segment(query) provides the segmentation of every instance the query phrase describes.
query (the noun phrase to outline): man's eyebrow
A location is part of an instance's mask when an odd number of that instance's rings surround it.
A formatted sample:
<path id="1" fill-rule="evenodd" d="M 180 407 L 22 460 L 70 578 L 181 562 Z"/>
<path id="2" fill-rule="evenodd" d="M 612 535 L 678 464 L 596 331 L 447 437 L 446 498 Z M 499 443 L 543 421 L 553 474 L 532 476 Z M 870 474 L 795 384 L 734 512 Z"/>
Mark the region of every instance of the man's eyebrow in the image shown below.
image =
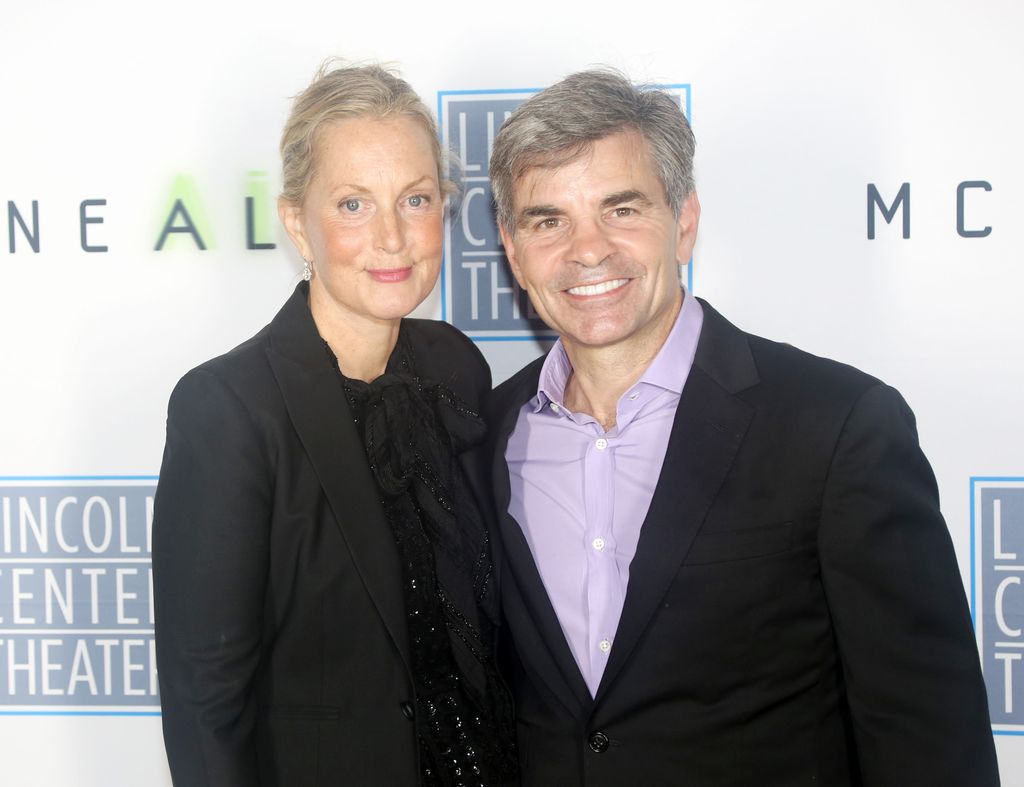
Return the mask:
<path id="1" fill-rule="evenodd" d="M 626 203 L 638 203 L 644 206 L 649 206 L 653 204 L 646 194 L 638 190 L 630 189 L 611 194 L 605 197 L 601 202 L 601 207 L 605 209 Z"/>
<path id="2" fill-rule="evenodd" d="M 528 219 L 556 217 L 565 215 L 565 211 L 552 205 L 536 205 L 529 206 L 520 211 L 517 218 L 517 222 L 521 227 Z"/>

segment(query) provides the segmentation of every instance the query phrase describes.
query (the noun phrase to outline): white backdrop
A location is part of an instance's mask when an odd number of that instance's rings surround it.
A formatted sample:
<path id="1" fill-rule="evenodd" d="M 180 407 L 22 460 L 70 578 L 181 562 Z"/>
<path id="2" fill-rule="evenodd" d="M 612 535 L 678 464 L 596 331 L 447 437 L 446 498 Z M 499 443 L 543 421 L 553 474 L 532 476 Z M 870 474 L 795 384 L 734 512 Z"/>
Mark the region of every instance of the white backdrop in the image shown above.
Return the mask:
<path id="1" fill-rule="evenodd" d="M 3 4 L 0 41 L 0 495 L 12 507 L 0 521 L 0 687 L 0 780 L 5 784 L 85 787 L 168 784 L 158 718 L 146 697 L 146 645 L 112 668 L 141 694 L 74 705 L 58 691 L 71 666 L 53 666 L 51 694 L 43 695 L 43 640 L 79 637 L 39 615 L 38 558 L 23 542 L 58 501 L 75 497 L 67 512 L 84 517 L 85 496 L 60 490 L 84 486 L 93 498 L 126 484 L 148 485 L 159 470 L 167 396 L 185 370 L 249 337 L 272 317 L 298 279 L 298 261 L 269 212 L 279 184 L 277 142 L 289 103 L 326 55 L 393 60 L 432 107 L 441 91 L 539 88 L 589 64 L 617 65 L 638 81 L 689 85 L 703 216 L 692 272 L 694 289 L 742 328 L 854 364 L 898 387 L 916 411 L 923 445 L 933 464 L 968 592 L 975 596 L 987 679 L 1000 714 L 996 740 L 1005 785 L 1024 784 L 1024 692 L 1006 691 L 1006 675 L 1024 683 L 1020 626 L 1024 619 L 1015 550 L 1024 551 L 1022 365 L 1024 158 L 1021 148 L 1024 9 L 1010 0 L 838 4 L 809 0 L 669 4 L 588 2 L 487 4 L 459 0 L 439 5 L 179 1 L 171 4 L 38 0 Z M 111 636 L 146 642 L 144 512 L 125 536 L 117 529 L 117 494 L 109 492 L 114 528 L 104 567 L 129 566 L 124 582 L 89 623 L 94 634 L 109 615 Z M 876 238 L 867 239 L 868 183 L 890 204 L 904 183 L 910 183 L 910 238 L 902 238 L 902 211 L 887 225 L 876 210 Z M 498 380 L 507 376 L 538 351 L 532 342 L 482 342 Z M 208 250 L 179 232 L 154 251 L 175 199 L 182 198 Z M 956 187 L 967 180 L 991 185 L 965 191 L 962 230 L 992 229 L 986 237 L 960 237 Z M 245 197 L 254 196 L 253 241 L 277 243 L 277 249 L 247 249 Z M 48 512 L 30 495 L 28 520 L 17 502 L 33 486 L 50 495 Z M 85 242 L 106 252 L 82 250 L 80 205 L 88 200 Z M 994 584 L 1007 578 L 999 611 L 994 608 Z M 422 313 L 441 316 L 437 293 Z"/>

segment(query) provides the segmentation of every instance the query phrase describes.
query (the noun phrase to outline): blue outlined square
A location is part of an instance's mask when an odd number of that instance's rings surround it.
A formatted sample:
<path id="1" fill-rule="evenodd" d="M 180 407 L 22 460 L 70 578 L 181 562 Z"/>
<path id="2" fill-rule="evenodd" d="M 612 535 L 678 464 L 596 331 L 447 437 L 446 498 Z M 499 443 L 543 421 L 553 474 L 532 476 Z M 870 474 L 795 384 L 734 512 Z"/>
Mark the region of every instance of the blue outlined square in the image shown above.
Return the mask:
<path id="1" fill-rule="evenodd" d="M 151 559 L 153 504 L 157 480 L 155 476 L 0 476 L 0 715 L 161 715 L 156 674 Z"/>
<path id="2" fill-rule="evenodd" d="M 992 729 L 995 734 L 1024 735 L 1024 477 L 971 477 L 971 607 L 987 690 Z"/>
<path id="3" fill-rule="evenodd" d="M 488 165 L 494 138 L 506 118 L 538 88 L 516 89 L 438 91 L 438 116 L 443 145 L 456 153 L 463 169 L 452 168 L 449 175 L 459 186 L 462 193 L 461 210 L 445 222 L 445 254 L 441 274 L 442 319 L 457 327 L 476 341 L 512 341 L 556 338 L 537 316 L 528 298 L 511 275 L 495 225 Z M 688 83 L 654 86 L 678 96 L 687 118 L 691 118 L 691 91 Z M 687 268 L 687 289 L 693 291 L 693 260 Z"/>

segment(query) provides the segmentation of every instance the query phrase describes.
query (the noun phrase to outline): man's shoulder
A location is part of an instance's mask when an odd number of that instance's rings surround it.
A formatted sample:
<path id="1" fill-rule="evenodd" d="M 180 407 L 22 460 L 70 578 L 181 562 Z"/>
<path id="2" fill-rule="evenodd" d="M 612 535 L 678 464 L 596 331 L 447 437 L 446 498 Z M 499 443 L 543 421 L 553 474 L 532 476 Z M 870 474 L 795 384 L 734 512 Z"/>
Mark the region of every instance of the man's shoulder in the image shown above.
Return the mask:
<path id="1" fill-rule="evenodd" d="M 748 335 L 752 352 L 763 382 L 770 383 L 794 382 L 804 388 L 821 385 L 855 389 L 862 389 L 882 384 L 878 378 L 850 364 L 827 357 L 817 355 L 788 343 L 776 341 L 755 335 Z"/>
<path id="2" fill-rule="evenodd" d="M 541 369 L 547 355 L 541 355 L 495 388 L 487 398 L 487 405 L 485 409 L 489 421 L 512 408 L 518 409 L 535 394 Z"/>
<path id="3" fill-rule="evenodd" d="M 715 333 L 714 344 L 717 349 L 709 353 L 722 352 L 738 355 L 749 351 L 749 358 L 756 373 L 757 389 L 776 392 L 794 402 L 812 399 L 855 398 L 869 388 L 884 385 L 879 379 L 847 363 L 814 354 L 791 344 L 763 337 L 738 328 L 705 304 L 705 329 Z M 712 358 L 710 364 L 722 359 Z"/>

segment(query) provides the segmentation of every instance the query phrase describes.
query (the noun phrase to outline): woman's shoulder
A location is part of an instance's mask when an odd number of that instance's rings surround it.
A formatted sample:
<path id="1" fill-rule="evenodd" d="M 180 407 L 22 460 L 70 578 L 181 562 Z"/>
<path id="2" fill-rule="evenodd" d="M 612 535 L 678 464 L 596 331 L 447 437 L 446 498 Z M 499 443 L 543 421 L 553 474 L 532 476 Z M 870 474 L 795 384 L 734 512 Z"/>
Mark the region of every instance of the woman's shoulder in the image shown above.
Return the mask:
<path id="1" fill-rule="evenodd" d="M 446 384 L 459 396 L 467 400 L 477 400 L 491 388 L 491 375 L 489 365 L 475 343 L 459 330 L 447 323 L 434 320 L 407 318 L 402 322 L 413 347 L 417 370 L 422 376 L 432 381 Z"/>
<path id="2" fill-rule="evenodd" d="M 171 395 L 171 409 L 188 403 L 210 407 L 218 403 L 232 401 L 238 404 L 254 404 L 273 383 L 272 373 L 267 360 L 268 328 L 264 328 L 260 332 L 228 351 L 197 365 L 181 377 Z"/>
<path id="3" fill-rule="evenodd" d="M 200 393 L 211 386 L 221 387 L 232 392 L 242 401 L 253 401 L 272 394 L 277 389 L 268 356 L 268 349 L 281 344 L 295 344 L 297 335 L 308 343 L 309 339 L 305 335 L 310 329 L 305 323 L 313 324 L 305 305 L 306 292 L 300 285 L 269 323 L 251 337 L 229 350 L 200 364 L 186 373 L 179 383 L 172 398 L 194 390 Z M 315 338 L 315 327 L 311 332 Z"/>

